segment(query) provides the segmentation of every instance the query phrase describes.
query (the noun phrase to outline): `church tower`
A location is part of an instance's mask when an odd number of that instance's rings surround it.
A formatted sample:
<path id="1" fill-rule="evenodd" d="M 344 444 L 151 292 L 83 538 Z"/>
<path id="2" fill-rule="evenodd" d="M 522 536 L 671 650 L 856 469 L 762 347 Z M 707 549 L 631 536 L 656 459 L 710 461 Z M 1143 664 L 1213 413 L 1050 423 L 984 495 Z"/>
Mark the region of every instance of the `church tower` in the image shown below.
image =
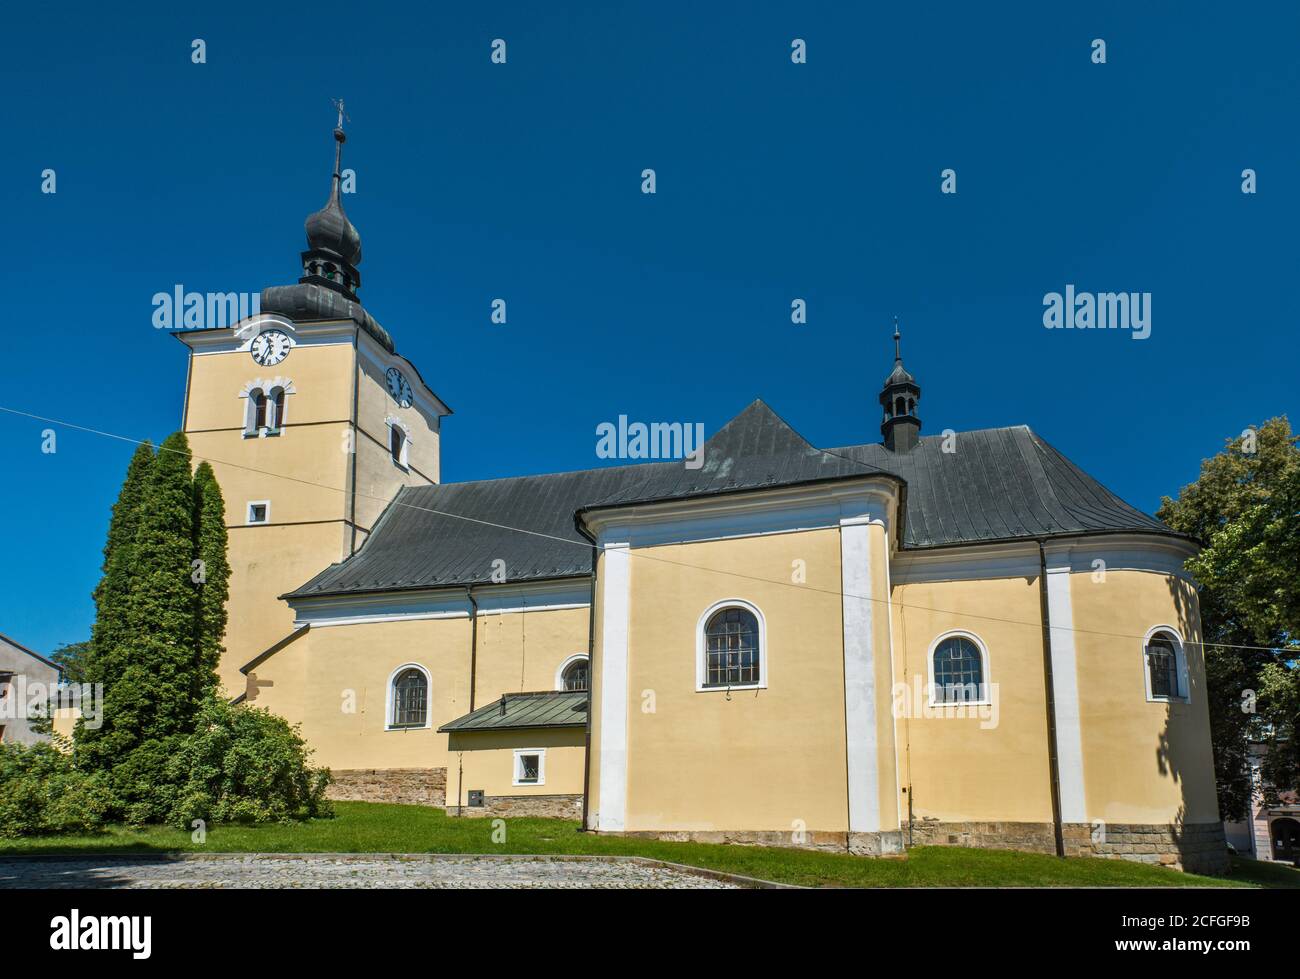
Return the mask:
<path id="1" fill-rule="evenodd" d="M 901 338 L 896 317 L 893 337 L 895 344 L 895 362 L 892 371 L 885 381 L 879 397 L 884 413 L 881 429 L 884 444 L 891 452 L 906 452 L 914 448 L 919 440 L 921 422 L 917 414 L 917 406 L 921 392 L 914 377 L 904 368 L 901 356 Z"/>
<path id="2" fill-rule="evenodd" d="M 177 333 L 190 350 L 183 425 L 196 460 L 211 463 L 225 498 L 231 576 L 225 651 L 219 671 L 223 687 L 231 696 L 245 692 L 244 665 L 294 635 L 293 612 L 278 597 L 359 549 L 385 506 L 402 486 L 439 482 L 440 419 L 451 412 L 423 380 L 416 366 L 397 353 L 391 337 L 359 303 L 361 239 L 343 210 L 341 156 L 346 139 L 340 103 L 331 189 L 326 205 L 306 219 L 307 249 L 301 253 L 302 275 L 295 285 L 267 288 L 261 293 L 260 312 L 232 326 Z"/>

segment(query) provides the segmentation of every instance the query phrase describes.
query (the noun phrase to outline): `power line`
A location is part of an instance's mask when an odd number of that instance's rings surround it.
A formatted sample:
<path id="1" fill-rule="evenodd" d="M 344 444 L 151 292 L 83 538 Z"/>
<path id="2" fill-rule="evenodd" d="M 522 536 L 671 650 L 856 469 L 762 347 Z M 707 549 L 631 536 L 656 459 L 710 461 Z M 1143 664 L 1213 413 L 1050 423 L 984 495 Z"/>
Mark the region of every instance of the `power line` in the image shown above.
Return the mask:
<path id="1" fill-rule="evenodd" d="M 1001 617 L 966 611 L 943 609 L 853 593 L 829 589 L 672 560 L 629 548 L 626 553 L 641 560 L 654 561 L 687 569 L 836 596 L 842 600 L 845 596 L 897 607 L 1042 629 L 1042 623 Z M 587 549 L 600 546 L 563 537 L 404 502 L 354 490 L 358 496 L 392 506 L 401 506 L 409 509 L 546 539 Z M 0 405 L 0 411 L 137 445 L 152 444 L 151 440 L 133 438 Z M 191 459 L 229 467 L 256 474 L 346 494 L 346 489 L 236 463 L 189 454 Z M 1183 640 L 1185 645 L 1263 651 L 1300 652 L 1300 646 L 1260 646 Z M 1063 631 L 1109 638 L 1142 640 L 1144 636 L 1107 632 L 1074 627 Z M 175 451 L 158 445 L 159 451 Z"/>

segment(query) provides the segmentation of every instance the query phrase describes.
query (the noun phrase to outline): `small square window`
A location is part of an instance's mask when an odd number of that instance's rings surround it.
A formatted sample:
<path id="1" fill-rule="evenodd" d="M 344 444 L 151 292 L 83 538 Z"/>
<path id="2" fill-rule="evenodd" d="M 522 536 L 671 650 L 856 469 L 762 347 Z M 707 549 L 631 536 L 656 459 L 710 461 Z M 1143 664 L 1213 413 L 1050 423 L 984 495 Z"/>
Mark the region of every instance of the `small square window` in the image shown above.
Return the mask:
<path id="1" fill-rule="evenodd" d="M 514 754 L 514 785 L 542 785 L 545 781 L 545 771 L 544 764 L 545 754 L 544 749 L 517 749 Z"/>
<path id="2" fill-rule="evenodd" d="M 249 502 L 247 513 L 247 524 L 265 524 L 269 522 L 269 501 Z"/>

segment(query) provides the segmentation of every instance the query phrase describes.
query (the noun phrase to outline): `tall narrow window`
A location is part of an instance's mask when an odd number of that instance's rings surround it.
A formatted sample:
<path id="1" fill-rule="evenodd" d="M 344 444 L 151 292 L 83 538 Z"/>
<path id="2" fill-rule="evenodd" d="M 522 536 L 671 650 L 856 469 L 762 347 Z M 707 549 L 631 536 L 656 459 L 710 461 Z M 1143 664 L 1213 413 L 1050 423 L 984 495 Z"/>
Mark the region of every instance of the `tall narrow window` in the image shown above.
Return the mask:
<path id="1" fill-rule="evenodd" d="M 427 726 L 428 714 L 428 681 L 420 669 L 410 668 L 401 672 L 393 681 L 391 726 L 395 728 L 422 727 Z"/>
<path id="2" fill-rule="evenodd" d="M 760 631 L 757 618 L 749 609 L 739 606 L 728 606 L 717 611 L 709 619 L 705 627 L 704 671 L 702 687 L 755 686 L 761 682 L 761 664 Z"/>
<path id="3" fill-rule="evenodd" d="M 1171 633 L 1164 631 L 1156 631 L 1148 638 L 1145 648 L 1145 654 L 1149 700 L 1186 700 L 1188 695 L 1185 677 L 1186 673 L 1181 641 Z"/>
<path id="4" fill-rule="evenodd" d="M 983 657 L 980 647 L 971 637 L 963 635 L 945 637 L 935 646 L 933 654 L 932 695 L 934 704 L 958 704 L 984 701 L 986 692 Z"/>
<path id="5" fill-rule="evenodd" d="M 406 438 L 402 429 L 393 424 L 390 428 L 390 449 L 392 461 L 399 466 L 405 465 L 404 460 L 404 446 Z"/>
<path id="6" fill-rule="evenodd" d="M 252 420 L 251 431 L 255 433 L 260 432 L 266 425 L 267 400 L 264 392 L 260 389 L 255 389 L 248 394 L 252 402 Z"/>
<path id="7" fill-rule="evenodd" d="M 272 402 L 270 416 L 268 420 L 268 428 L 278 431 L 283 428 L 283 424 L 285 401 L 285 392 L 283 388 L 277 386 L 272 393 Z"/>

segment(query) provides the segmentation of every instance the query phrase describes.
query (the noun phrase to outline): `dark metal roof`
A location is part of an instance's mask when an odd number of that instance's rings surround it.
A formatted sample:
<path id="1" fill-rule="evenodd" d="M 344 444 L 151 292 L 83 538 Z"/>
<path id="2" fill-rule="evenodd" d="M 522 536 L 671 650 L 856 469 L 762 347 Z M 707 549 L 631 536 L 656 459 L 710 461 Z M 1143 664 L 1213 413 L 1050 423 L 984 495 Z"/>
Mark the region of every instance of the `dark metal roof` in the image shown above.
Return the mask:
<path id="1" fill-rule="evenodd" d="M 588 693 L 584 691 L 548 692 L 504 694 L 501 699 L 445 724 L 439 728 L 439 732 L 460 732 L 531 728 L 585 727 L 587 718 Z"/>
<path id="2" fill-rule="evenodd" d="M 260 311 L 280 314 L 298 322 L 351 319 L 375 339 L 390 353 L 396 352 L 390 335 L 361 305 L 338 292 L 315 283 L 308 282 L 293 285 L 268 287 L 262 290 L 260 298 Z"/>
<path id="3" fill-rule="evenodd" d="M 894 453 L 878 442 L 819 451 L 809 444 L 763 403 L 757 400 L 706 442 L 702 469 L 688 470 L 681 461 L 654 462 L 574 472 L 406 488 L 391 502 L 359 553 L 326 569 L 286 598 L 489 583 L 495 559 L 503 560 L 509 582 L 590 575 L 592 544 L 575 530 L 574 515 L 598 508 L 868 476 L 885 476 L 903 483 L 902 548 L 913 549 L 1090 533 L 1133 532 L 1178 536 L 1165 525 L 1124 502 L 1024 426 L 957 433 L 950 453 L 942 435 L 926 436 L 910 451 Z"/>

